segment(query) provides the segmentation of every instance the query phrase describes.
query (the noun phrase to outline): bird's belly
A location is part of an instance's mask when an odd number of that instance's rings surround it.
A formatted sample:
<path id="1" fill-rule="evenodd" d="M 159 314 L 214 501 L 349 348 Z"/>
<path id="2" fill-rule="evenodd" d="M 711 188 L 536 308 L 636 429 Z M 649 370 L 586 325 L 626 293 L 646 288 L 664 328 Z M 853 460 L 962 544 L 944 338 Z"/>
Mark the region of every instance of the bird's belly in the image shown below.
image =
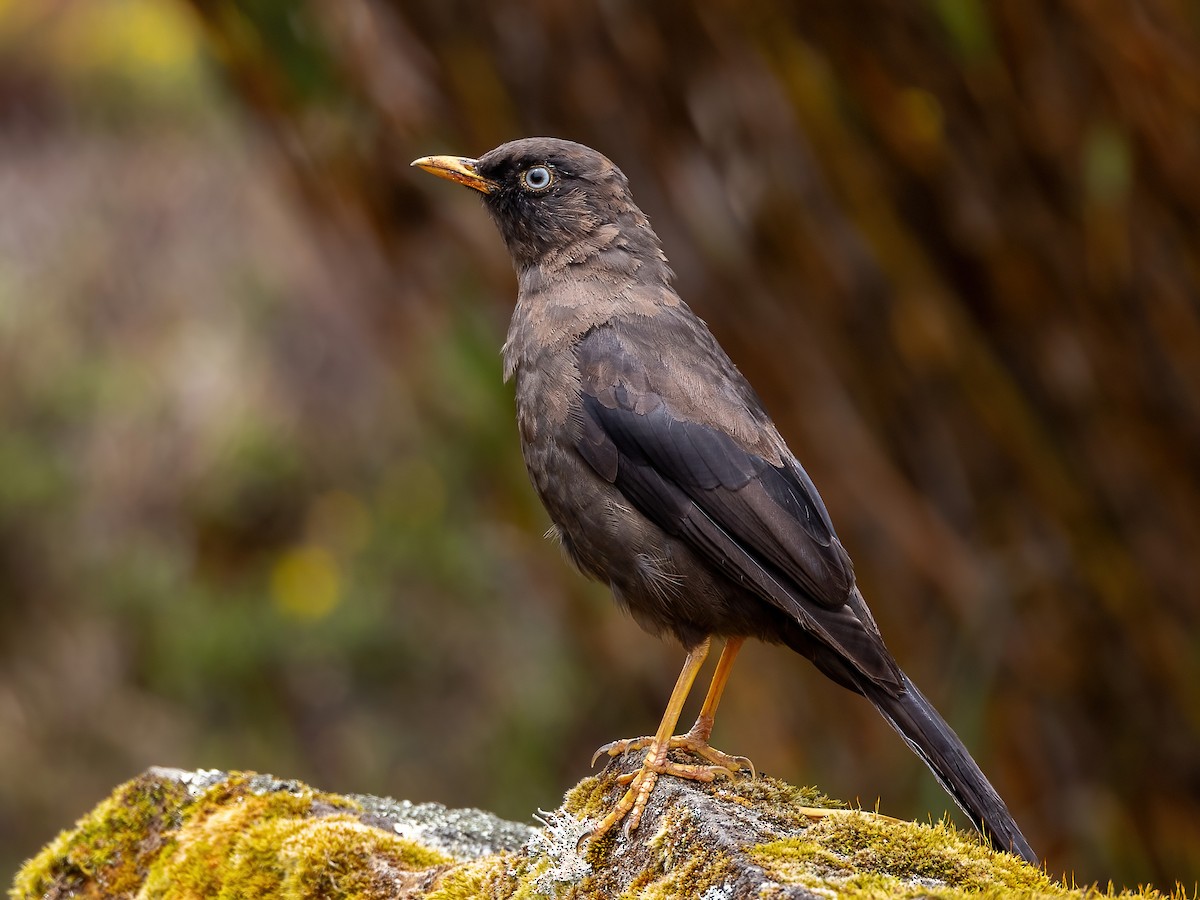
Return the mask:
<path id="1" fill-rule="evenodd" d="M 523 441 L 523 452 L 529 477 L 554 525 L 554 531 L 572 560 L 586 574 L 607 583 L 624 583 L 640 557 L 649 558 L 666 536 L 625 502 L 613 486 L 599 477 L 575 450 L 571 443 L 552 436 L 541 436 L 537 439 Z M 665 565 L 658 570 L 669 579 L 670 572 Z"/>

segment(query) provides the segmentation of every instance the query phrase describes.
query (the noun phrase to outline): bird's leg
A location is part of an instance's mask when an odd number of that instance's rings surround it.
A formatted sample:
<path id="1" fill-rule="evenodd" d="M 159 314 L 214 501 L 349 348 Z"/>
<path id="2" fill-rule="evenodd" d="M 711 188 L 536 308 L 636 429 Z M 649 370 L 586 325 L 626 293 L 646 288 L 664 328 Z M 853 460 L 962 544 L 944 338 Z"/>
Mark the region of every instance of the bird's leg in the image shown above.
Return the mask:
<path id="1" fill-rule="evenodd" d="M 671 738 L 671 747 L 685 749 L 702 757 L 715 765 L 733 771 L 745 768 L 750 770 L 752 779 L 756 774 L 753 764 L 747 757 L 730 755 L 709 746 L 708 742 L 714 725 L 716 712 L 737 655 L 745 641 L 744 637 L 735 637 L 727 640 L 719 659 L 701 710 L 694 724 L 686 734 Z"/>
<path id="2" fill-rule="evenodd" d="M 671 739 L 683 707 L 694 681 L 708 654 L 711 642 L 709 637 L 690 650 L 672 693 L 656 734 L 650 739 L 639 739 L 635 742 L 615 742 L 597 751 L 596 757 L 605 752 L 615 756 L 631 748 L 632 743 L 649 748 L 641 769 L 627 777 L 622 777 L 621 782 L 628 784 L 628 789 L 613 809 L 585 836 L 594 838 L 604 834 L 622 819 L 626 819 L 624 827 L 627 833 L 636 829 L 659 774 L 666 771 L 696 780 L 713 781 L 719 773 L 711 767 L 697 766 L 682 767 L 667 760 Z M 621 749 L 609 750 L 622 744 Z M 685 767 L 688 772 L 677 771 Z"/>
<path id="3" fill-rule="evenodd" d="M 745 639 L 740 637 L 728 639 L 720 657 L 698 718 L 686 734 L 669 736 L 667 749 L 682 749 L 690 751 L 731 774 L 741 769 L 749 769 L 753 778 L 755 773 L 754 766 L 748 758 L 726 754 L 709 746 L 707 742 L 711 734 L 716 712 L 735 659 Z M 592 765 L 601 755 L 616 756 L 650 747 L 658 735 L 614 741 L 599 748 L 593 756 Z M 668 767 L 686 769 L 684 764 L 668 762 Z M 683 772 L 669 769 L 670 773 L 690 777 Z"/>
<path id="4" fill-rule="evenodd" d="M 617 805 L 589 835 L 593 837 L 603 834 L 624 817 L 626 833 L 636 829 L 659 774 L 669 774 L 692 780 L 710 782 L 719 777 L 732 776 L 737 770 L 749 768 L 753 776 L 754 768 L 749 759 L 726 754 L 707 745 L 717 708 L 737 654 L 745 638 L 732 638 L 727 641 L 717 665 L 698 719 L 688 733 L 676 736 L 673 732 L 695 678 L 709 651 L 711 639 L 706 639 L 689 653 L 655 736 L 613 742 L 600 748 L 593 757 L 593 764 L 600 755 L 618 756 L 633 750 L 648 749 L 642 767 L 635 772 L 621 776 L 617 779 L 630 787 Z M 670 760 L 667 755 L 671 749 L 685 749 L 709 761 L 710 765 L 689 764 Z"/>

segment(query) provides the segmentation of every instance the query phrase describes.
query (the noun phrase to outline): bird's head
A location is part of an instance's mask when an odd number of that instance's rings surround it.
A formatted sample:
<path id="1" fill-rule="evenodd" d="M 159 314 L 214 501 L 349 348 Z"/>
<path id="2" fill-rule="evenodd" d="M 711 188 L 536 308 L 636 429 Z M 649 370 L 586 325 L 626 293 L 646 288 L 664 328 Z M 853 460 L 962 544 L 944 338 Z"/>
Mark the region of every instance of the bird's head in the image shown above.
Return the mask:
<path id="1" fill-rule="evenodd" d="M 624 173 L 604 155 L 583 145 L 555 138 L 526 138 L 503 144 L 477 159 L 452 156 L 428 156 L 415 160 L 411 165 L 479 191 L 500 230 L 518 270 L 549 259 L 575 258 L 619 241 L 632 249 L 642 244 L 658 244 L 645 215 L 634 205 Z"/>

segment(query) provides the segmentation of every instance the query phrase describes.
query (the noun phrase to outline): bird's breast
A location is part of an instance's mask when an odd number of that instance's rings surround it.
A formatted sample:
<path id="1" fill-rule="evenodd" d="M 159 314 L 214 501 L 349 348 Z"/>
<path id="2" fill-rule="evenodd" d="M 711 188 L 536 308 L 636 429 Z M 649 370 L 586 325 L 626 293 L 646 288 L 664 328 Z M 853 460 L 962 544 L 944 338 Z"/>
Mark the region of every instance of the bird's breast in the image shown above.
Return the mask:
<path id="1" fill-rule="evenodd" d="M 522 452 L 530 480 L 545 507 L 566 550 L 577 566 L 589 575 L 611 584 L 618 568 L 623 568 L 656 540 L 645 531 L 654 527 L 622 499 L 610 483 L 599 477 L 576 450 L 581 432 L 582 401 L 580 394 L 580 374 L 573 353 L 544 352 L 516 368 L 516 408 Z"/>

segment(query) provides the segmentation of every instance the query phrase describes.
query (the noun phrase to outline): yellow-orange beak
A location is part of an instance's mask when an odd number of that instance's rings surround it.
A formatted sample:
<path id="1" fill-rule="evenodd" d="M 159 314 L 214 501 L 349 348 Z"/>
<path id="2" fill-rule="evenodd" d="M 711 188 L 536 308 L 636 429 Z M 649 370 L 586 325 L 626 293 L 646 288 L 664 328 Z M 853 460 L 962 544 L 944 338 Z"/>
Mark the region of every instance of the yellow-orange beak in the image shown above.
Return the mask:
<path id="1" fill-rule="evenodd" d="M 499 185 L 480 175 L 477 169 L 477 160 L 468 158 L 451 156 L 427 156 L 415 160 L 410 164 L 438 177 L 459 183 L 486 194 L 496 189 Z"/>

